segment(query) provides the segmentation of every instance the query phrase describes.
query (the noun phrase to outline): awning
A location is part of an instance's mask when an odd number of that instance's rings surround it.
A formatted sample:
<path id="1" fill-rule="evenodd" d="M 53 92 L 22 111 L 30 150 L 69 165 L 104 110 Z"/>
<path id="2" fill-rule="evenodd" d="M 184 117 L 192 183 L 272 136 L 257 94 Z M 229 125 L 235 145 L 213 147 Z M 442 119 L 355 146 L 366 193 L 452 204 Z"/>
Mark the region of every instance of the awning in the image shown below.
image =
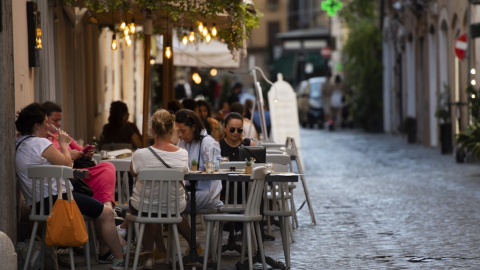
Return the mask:
<path id="1" fill-rule="evenodd" d="M 214 39 L 208 44 L 204 42 L 192 43 L 186 45 L 182 45 L 175 32 L 172 39 L 173 49 L 173 62 L 174 66 L 191 67 L 226 68 L 238 68 L 240 64 L 239 57 L 238 55 L 235 60 L 227 47 L 227 44 Z M 161 54 L 163 46 L 163 36 L 156 36 L 158 52 L 155 59 L 156 63 L 163 63 L 163 58 Z"/>

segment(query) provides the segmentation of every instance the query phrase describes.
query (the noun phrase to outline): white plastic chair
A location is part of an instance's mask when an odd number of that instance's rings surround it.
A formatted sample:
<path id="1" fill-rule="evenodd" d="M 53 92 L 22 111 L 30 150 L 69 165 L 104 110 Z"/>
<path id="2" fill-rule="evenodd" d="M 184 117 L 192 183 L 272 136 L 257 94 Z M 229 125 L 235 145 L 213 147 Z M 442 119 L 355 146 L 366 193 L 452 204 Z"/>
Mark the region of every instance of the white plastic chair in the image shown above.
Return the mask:
<path id="1" fill-rule="evenodd" d="M 222 251 L 221 246 L 223 230 L 223 223 L 228 221 L 233 222 L 244 222 L 243 233 L 243 242 L 242 246 L 243 250 L 241 257 L 241 261 L 244 262 L 245 252 L 245 247 L 248 246 L 248 253 L 249 269 L 253 269 L 253 246 L 252 242 L 254 237 L 252 236 L 251 225 L 254 224 L 258 247 L 262 261 L 263 269 L 266 269 L 266 265 L 264 252 L 260 228 L 260 221 L 262 220 L 262 216 L 260 213 L 260 207 L 262 199 L 266 173 L 266 167 L 260 166 L 252 170 L 250 187 L 247 202 L 244 213 L 234 214 L 218 214 L 204 215 L 204 218 L 207 223 L 207 228 L 205 246 L 205 254 L 208 254 L 210 241 L 209 240 L 212 236 L 212 228 L 214 222 L 219 222 L 217 233 L 218 250 L 217 257 L 217 269 L 221 270 L 221 255 Z M 206 270 L 207 266 L 208 256 L 204 257 L 203 269 Z"/>
<path id="2" fill-rule="evenodd" d="M 289 207 L 287 201 L 290 197 L 288 182 L 265 182 L 265 193 L 264 198 L 267 198 L 271 203 L 264 203 L 264 208 L 263 215 L 268 218 L 269 217 L 278 217 L 285 260 L 288 269 L 291 267 L 290 252 L 290 244 L 289 239 L 291 238 L 292 242 L 294 241 L 293 232 L 289 220 L 293 211 Z M 274 164 L 274 172 L 287 172 L 287 166 L 282 164 Z"/>
<path id="3" fill-rule="evenodd" d="M 287 154 L 267 154 L 266 157 L 266 162 L 286 165 L 289 169 L 285 172 L 293 172 L 292 165 L 291 156 Z M 292 227 L 297 228 L 298 228 L 298 220 L 296 214 L 295 208 L 294 194 L 293 190 L 297 187 L 295 183 L 289 183 L 288 186 L 288 194 L 287 198 L 290 202 L 290 208 L 292 211 Z M 292 241 L 294 241 L 293 238 Z"/>
<path id="4" fill-rule="evenodd" d="M 33 203 L 31 212 L 29 219 L 34 222 L 34 224 L 27 253 L 25 260 L 24 270 L 28 269 L 30 259 L 35 238 L 38 228 L 40 222 L 46 222 L 42 232 L 41 263 L 43 270 L 44 268 L 45 234 L 46 230 L 46 223 L 49 213 L 45 213 L 45 201 L 43 198 L 49 197 L 48 203 L 50 209 L 54 206 L 52 188 L 54 183 L 60 192 L 62 189 L 62 185 L 66 187 L 67 198 L 69 202 L 72 200 L 71 191 L 68 179 L 73 177 L 73 171 L 71 167 L 54 165 L 41 165 L 37 166 L 31 166 L 28 170 L 28 176 L 32 181 L 32 202 L 35 202 L 39 199 L 38 215 L 37 212 L 37 204 Z M 90 269 L 90 241 L 88 241 L 84 246 L 87 269 Z M 73 248 L 69 246 L 70 264 L 72 270 L 75 269 Z M 93 224 L 87 217 L 86 224 L 87 233 L 95 230 L 89 227 Z M 38 188 L 41 192 L 36 192 Z M 92 237 L 89 234 L 89 239 Z"/>
<path id="5" fill-rule="evenodd" d="M 145 224 L 168 224 L 169 228 L 168 246 L 167 251 L 173 250 L 172 244 L 175 244 L 176 249 L 181 270 L 183 270 L 182 256 L 181 253 L 177 225 L 182 222 L 182 218 L 180 214 L 180 208 L 179 191 L 182 187 L 181 182 L 184 178 L 184 171 L 173 169 L 166 169 L 148 168 L 140 170 L 137 178 L 137 182 L 141 181 L 142 185 L 140 200 L 139 211 L 137 215 L 133 215 L 130 213 L 126 213 L 126 219 L 132 222 L 140 224 L 139 233 L 137 239 L 137 247 L 141 247 L 143 235 L 145 228 Z M 133 226 L 128 226 L 127 250 L 130 250 L 132 235 L 132 230 Z M 137 248 L 132 269 L 136 269 L 140 253 L 140 248 Z M 162 205 L 168 205 L 166 214 L 161 212 Z M 127 253 L 125 265 L 128 265 L 129 261 L 130 253 Z M 176 264 L 172 255 L 173 269 L 176 269 Z M 144 203 L 147 198 L 149 202 L 158 202 L 147 204 Z M 173 232 L 174 243 L 170 240 Z M 147 216 L 142 216 L 142 211 L 147 214 Z M 144 210 L 147 206 L 147 211 Z M 155 218 L 153 215 L 157 215 Z"/>
<path id="6" fill-rule="evenodd" d="M 116 159 L 112 160 L 105 160 L 101 162 L 109 162 L 113 164 L 115 168 L 116 174 L 116 188 L 118 204 L 117 204 L 121 209 L 126 210 L 128 209 L 128 205 L 130 198 L 129 179 L 128 174 L 129 176 L 130 166 L 131 160 L 127 159 Z"/>

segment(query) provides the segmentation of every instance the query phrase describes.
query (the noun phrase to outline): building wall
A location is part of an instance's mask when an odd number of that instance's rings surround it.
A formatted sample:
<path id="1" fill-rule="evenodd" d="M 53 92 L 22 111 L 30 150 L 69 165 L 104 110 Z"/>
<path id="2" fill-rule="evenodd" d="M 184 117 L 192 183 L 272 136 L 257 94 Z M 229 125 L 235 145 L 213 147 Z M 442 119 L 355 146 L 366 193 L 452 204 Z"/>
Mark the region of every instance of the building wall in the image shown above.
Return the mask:
<path id="1" fill-rule="evenodd" d="M 12 13 L 13 25 L 15 25 L 15 31 L 13 31 L 14 60 L 15 88 L 15 109 L 18 110 L 34 101 L 34 86 L 35 80 L 34 81 L 35 69 L 29 67 L 28 56 L 28 46 L 26 5 L 27 0 L 12 0 Z"/>
<path id="2" fill-rule="evenodd" d="M 435 1 L 396 1 L 404 6 L 396 9 L 393 1 L 385 1 L 384 40 L 383 46 L 384 52 L 384 112 L 387 119 L 383 120 L 388 126 L 385 131 L 391 133 L 399 133 L 404 125 L 395 126 L 395 121 L 399 118 L 404 124 L 407 117 L 415 118 L 416 122 L 416 141 L 427 146 L 438 147 L 439 141 L 439 121 L 434 116 L 437 105 L 437 95 L 447 84 L 450 88 L 450 96 L 453 102 L 460 104 L 466 103 L 467 71 L 467 60 L 458 60 L 454 53 L 454 42 L 462 34 L 467 32 L 467 1 L 458 1 L 439 0 Z M 453 105 L 452 110 L 452 133 L 456 134 L 467 126 L 467 107 L 462 105 Z M 472 22 L 477 18 L 479 13 L 476 7 L 472 7 Z M 472 53 L 472 68 L 478 61 L 474 53 Z M 415 2 L 426 4 L 422 7 L 421 5 L 415 6 Z M 392 56 L 396 59 L 392 63 Z"/>

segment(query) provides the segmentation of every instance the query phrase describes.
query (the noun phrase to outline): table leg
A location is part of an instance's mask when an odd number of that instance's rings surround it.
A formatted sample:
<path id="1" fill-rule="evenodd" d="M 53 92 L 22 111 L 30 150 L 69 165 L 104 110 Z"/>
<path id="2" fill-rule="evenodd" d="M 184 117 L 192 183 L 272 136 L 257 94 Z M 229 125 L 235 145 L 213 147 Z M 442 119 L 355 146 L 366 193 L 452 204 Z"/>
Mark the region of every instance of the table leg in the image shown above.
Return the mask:
<path id="1" fill-rule="evenodd" d="M 196 233 L 196 193 L 197 181 L 195 180 L 190 180 L 190 214 L 192 223 L 191 226 L 191 236 L 190 251 L 190 255 L 185 257 L 183 260 L 185 264 L 192 263 L 197 263 L 195 262 L 203 263 L 203 257 L 199 256 L 198 256 L 197 252 Z"/>

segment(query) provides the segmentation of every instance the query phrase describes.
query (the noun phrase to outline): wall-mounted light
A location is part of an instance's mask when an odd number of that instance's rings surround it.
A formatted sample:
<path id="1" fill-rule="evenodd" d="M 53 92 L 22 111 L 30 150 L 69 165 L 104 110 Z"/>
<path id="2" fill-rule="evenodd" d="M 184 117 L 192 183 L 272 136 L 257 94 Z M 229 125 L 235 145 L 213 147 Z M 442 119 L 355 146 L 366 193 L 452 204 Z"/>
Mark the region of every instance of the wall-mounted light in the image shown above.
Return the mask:
<path id="1" fill-rule="evenodd" d="M 474 75 L 476 74 L 476 69 L 474 68 L 473 67 L 470 71 L 471 74 Z"/>
<path id="2" fill-rule="evenodd" d="M 27 2 L 26 1 L 27 21 L 28 48 L 29 60 L 29 67 L 39 67 L 39 51 L 42 47 L 41 33 L 42 33 L 40 25 L 40 13 L 37 9 L 37 3 L 31 1 Z"/>
<path id="3" fill-rule="evenodd" d="M 215 37 L 216 37 L 218 32 L 217 31 L 216 24 L 213 24 L 211 31 L 212 36 Z"/>
<path id="4" fill-rule="evenodd" d="M 113 34 L 112 37 L 111 49 L 114 50 L 118 49 L 117 48 L 117 43 L 116 34 Z"/>

